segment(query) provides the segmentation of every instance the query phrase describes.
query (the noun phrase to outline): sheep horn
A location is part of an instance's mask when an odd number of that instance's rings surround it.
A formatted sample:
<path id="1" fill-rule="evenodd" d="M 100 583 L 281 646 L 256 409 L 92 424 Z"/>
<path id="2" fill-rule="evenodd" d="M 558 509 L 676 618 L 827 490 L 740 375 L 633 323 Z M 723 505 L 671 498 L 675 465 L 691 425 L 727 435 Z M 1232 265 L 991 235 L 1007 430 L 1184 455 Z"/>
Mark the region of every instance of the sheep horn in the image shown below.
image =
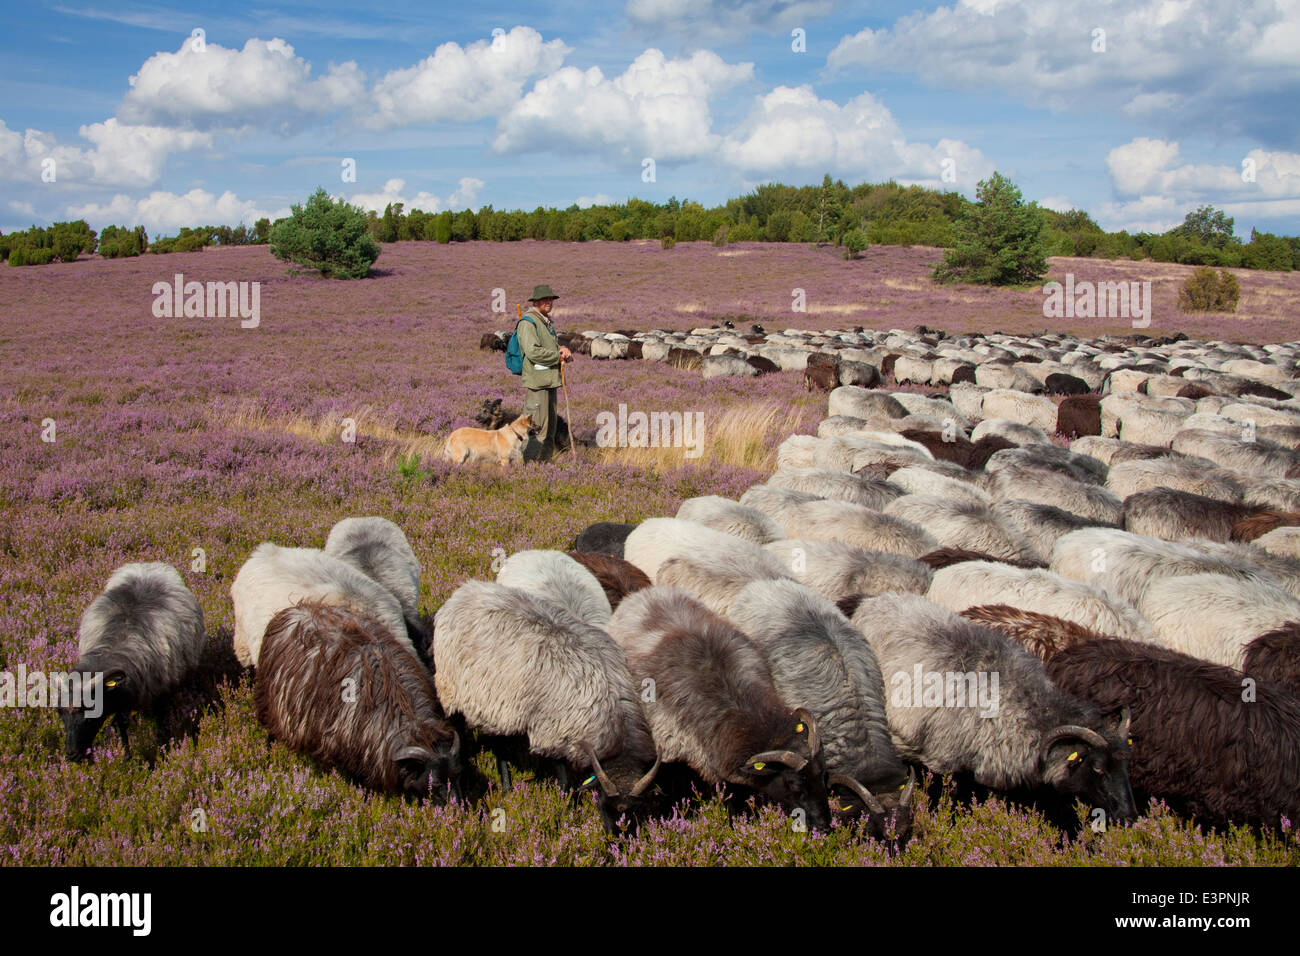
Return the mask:
<path id="1" fill-rule="evenodd" d="M 780 763 L 796 771 L 802 770 L 809 761 L 809 757 L 802 757 L 788 750 L 778 751 L 774 750 L 762 752 L 753 756 L 746 761 L 747 766 L 759 762 L 775 762 Z"/>
<path id="2" fill-rule="evenodd" d="M 1117 732 L 1120 737 L 1128 738 L 1130 732 L 1131 714 L 1128 706 L 1121 707 L 1121 714 Z"/>
<path id="3" fill-rule="evenodd" d="M 409 759 L 413 759 L 432 760 L 433 755 L 429 750 L 423 747 L 411 745 L 403 748 L 393 754 L 393 759 L 396 763 Z"/>
<path id="4" fill-rule="evenodd" d="M 916 776 L 915 769 L 909 766 L 909 780 L 900 801 L 900 808 L 905 810 L 909 808 L 913 797 L 916 785 Z"/>
<path id="5" fill-rule="evenodd" d="M 870 812 L 880 815 L 884 815 L 886 811 L 883 805 L 865 786 L 855 779 L 840 773 L 835 773 L 828 776 L 828 783 L 833 786 L 840 785 L 847 787 L 856 793 Z"/>
<path id="6" fill-rule="evenodd" d="M 600 764 L 593 746 L 588 741 L 583 741 L 582 745 L 586 751 L 591 761 L 593 771 L 606 796 L 611 798 L 619 795 L 619 790 L 606 774 Z"/>
<path id="7" fill-rule="evenodd" d="M 1092 746 L 1104 749 L 1109 746 L 1104 737 L 1092 729 L 1076 725 L 1062 725 L 1053 730 L 1049 735 L 1043 746 L 1043 752 L 1045 756 L 1057 742 L 1064 739 L 1080 739 Z"/>
<path id="8" fill-rule="evenodd" d="M 641 778 L 637 782 L 630 792 L 630 796 L 635 797 L 640 797 L 649 787 L 653 781 L 660 767 L 661 760 L 657 754 L 655 762 L 651 769 Z"/>
<path id="9" fill-rule="evenodd" d="M 819 742 L 816 720 L 806 708 L 801 707 L 796 710 L 795 715 L 797 719 L 804 722 L 808 725 L 809 731 L 808 742 L 810 759 L 818 754 Z"/>
<path id="10" fill-rule="evenodd" d="M 452 746 L 449 755 L 450 759 L 454 762 L 459 758 L 461 743 L 459 735 L 456 730 L 452 729 Z"/>

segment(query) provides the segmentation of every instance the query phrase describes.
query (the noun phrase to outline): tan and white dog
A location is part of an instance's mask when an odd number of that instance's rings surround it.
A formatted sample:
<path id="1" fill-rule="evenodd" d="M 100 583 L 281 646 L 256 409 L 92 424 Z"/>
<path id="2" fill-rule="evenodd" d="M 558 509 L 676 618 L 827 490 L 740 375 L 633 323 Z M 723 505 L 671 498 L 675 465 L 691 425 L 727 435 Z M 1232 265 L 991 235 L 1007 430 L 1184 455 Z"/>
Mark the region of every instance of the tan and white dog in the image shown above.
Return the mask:
<path id="1" fill-rule="evenodd" d="M 497 461 L 504 472 L 511 462 L 522 462 L 524 448 L 533 429 L 531 417 L 526 414 L 495 430 L 466 427 L 457 429 L 448 437 L 442 452 L 443 459 L 458 464 L 474 461 Z"/>

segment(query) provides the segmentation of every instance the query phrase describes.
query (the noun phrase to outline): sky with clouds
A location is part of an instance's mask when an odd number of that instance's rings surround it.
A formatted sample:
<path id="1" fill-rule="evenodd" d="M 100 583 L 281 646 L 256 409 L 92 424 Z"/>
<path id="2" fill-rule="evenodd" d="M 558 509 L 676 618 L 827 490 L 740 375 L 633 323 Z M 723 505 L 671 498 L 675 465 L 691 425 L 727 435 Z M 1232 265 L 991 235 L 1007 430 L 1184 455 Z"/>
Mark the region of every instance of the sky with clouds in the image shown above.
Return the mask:
<path id="1" fill-rule="evenodd" d="M 1300 232 L 1300 0 L 963 0 L 949 5 L 825 0 L 628 0 L 601 4 L 562 0 L 544 5 L 316 2 L 311 4 L 139 3 L 128 0 L 37 0 L 0 9 L 0 230 L 83 216 L 94 226 L 144 223 L 153 235 L 187 225 L 245 222 L 283 215 L 318 187 L 372 209 L 397 200 L 422 209 L 519 208 L 676 197 L 713 205 L 765 182 L 818 183 L 827 171 L 851 184 L 891 179 L 973 193 L 978 181 L 998 169 L 1043 206 L 1086 209 L 1106 229 L 1164 231 L 1201 203 L 1212 203 L 1236 218 L 1237 231 Z"/>

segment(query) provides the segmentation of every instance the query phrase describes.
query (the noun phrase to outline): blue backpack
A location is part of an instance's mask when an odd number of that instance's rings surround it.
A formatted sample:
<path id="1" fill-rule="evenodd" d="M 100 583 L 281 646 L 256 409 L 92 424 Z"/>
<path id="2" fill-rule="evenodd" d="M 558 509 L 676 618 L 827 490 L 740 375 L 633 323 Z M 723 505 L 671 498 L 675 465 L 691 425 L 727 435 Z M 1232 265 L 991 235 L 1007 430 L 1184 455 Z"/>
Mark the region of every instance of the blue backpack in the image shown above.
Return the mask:
<path id="1" fill-rule="evenodd" d="M 508 342 L 505 355 L 505 361 L 508 371 L 515 375 L 522 375 L 523 361 L 523 356 L 518 337 L 518 322 Z M 523 315 L 519 321 L 526 319 L 535 325 L 531 317 Z"/>

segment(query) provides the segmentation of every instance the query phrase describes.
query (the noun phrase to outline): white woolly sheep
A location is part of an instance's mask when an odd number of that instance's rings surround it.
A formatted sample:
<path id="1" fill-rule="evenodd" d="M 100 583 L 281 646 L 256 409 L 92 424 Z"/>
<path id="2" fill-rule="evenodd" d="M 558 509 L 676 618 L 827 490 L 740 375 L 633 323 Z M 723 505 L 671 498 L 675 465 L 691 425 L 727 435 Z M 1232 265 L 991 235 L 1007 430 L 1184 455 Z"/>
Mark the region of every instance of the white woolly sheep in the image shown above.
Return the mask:
<path id="1" fill-rule="evenodd" d="M 880 511 L 891 501 L 903 494 L 903 489 L 892 482 L 835 470 L 811 468 L 779 468 L 766 482 L 767 487 L 795 490 L 821 498 L 847 501 Z"/>
<path id="2" fill-rule="evenodd" d="M 778 446 L 777 455 L 777 464 L 779 468 L 791 467 L 796 468 L 813 466 L 817 450 L 823 442 L 815 436 L 805 435 L 792 435 L 786 439 Z"/>
<path id="3" fill-rule="evenodd" d="M 993 389 L 984 396 L 983 413 L 989 419 L 1000 419 L 1037 429 L 1047 435 L 1055 433 L 1058 415 L 1057 404 L 1047 397 L 1008 389 Z"/>
<path id="4" fill-rule="evenodd" d="M 1223 469 L 1215 468 L 1208 470 L 1194 459 L 1178 456 L 1160 458 L 1122 461 L 1111 465 L 1107 475 L 1106 486 L 1121 498 L 1154 488 L 1165 487 L 1189 492 L 1225 501 L 1238 502 L 1242 500 L 1243 486 Z"/>
<path id="5" fill-rule="evenodd" d="M 908 495 L 938 495 L 975 504 L 992 505 L 992 499 L 988 494 L 970 480 L 963 480 L 951 477 L 920 466 L 910 466 L 891 472 L 889 483 L 896 486 Z M 889 503 L 885 502 L 880 505 L 871 506 L 883 510 Z"/>
<path id="6" fill-rule="evenodd" d="M 723 548 L 713 544 L 700 546 L 688 552 L 673 555 L 661 563 L 652 583 L 658 586 L 676 587 L 690 594 L 714 612 L 724 617 L 728 616 L 732 602 L 744 587 L 755 580 L 794 578 L 778 557 L 762 549 Z"/>
<path id="7" fill-rule="evenodd" d="M 1012 463 L 999 468 L 991 473 L 985 487 L 995 500 L 1019 499 L 1057 506 L 1068 512 L 1103 523 L 1119 525 L 1123 516 L 1123 503 L 1117 495 L 1101 486 L 1080 481 L 1064 473 L 1044 468 Z"/>
<path id="8" fill-rule="evenodd" d="M 1229 434 L 1201 429 L 1184 429 L 1174 437 L 1172 447 L 1176 451 L 1209 459 L 1224 467 L 1252 474 L 1283 477 L 1300 462 L 1300 455 L 1288 449 L 1264 439 L 1242 441 Z"/>
<path id="9" fill-rule="evenodd" d="M 1018 499 L 1007 499 L 993 503 L 993 512 L 1012 524 L 1024 537 L 1027 544 L 1039 555 L 1050 556 L 1059 539 L 1065 535 L 1082 528 L 1099 526 L 1097 520 L 1077 515 L 1052 505 Z"/>
<path id="10" fill-rule="evenodd" d="M 971 433 L 971 442 L 977 442 L 986 437 L 991 436 L 1001 437 L 1018 445 L 1045 444 L 1050 442 L 1048 435 L 1040 429 L 1018 423 L 1005 418 L 988 418 L 977 424 Z"/>
<path id="11" fill-rule="evenodd" d="M 578 619 L 591 626 L 603 629 L 607 628 L 612 614 L 609 600 L 599 581 L 587 568 L 565 553 L 554 550 L 527 550 L 512 554 L 505 560 L 497 573 L 496 582 L 561 604 Z"/>
<path id="12" fill-rule="evenodd" d="M 238 572 L 230 588 L 235 615 L 234 650 L 239 661 L 246 666 L 256 666 L 267 624 L 276 613 L 305 600 L 344 607 L 375 618 L 387 628 L 399 642 L 415 653 L 400 604 L 390 591 L 348 562 L 315 548 L 285 548 L 265 541 L 257 547 Z"/>
<path id="13" fill-rule="evenodd" d="M 761 548 L 751 542 L 697 523 L 676 518 L 652 518 L 641 523 L 625 540 L 624 558 L 642 570 L 652 581 L 656 580 L 661 565 L 670 558 L 708 551 L 712 553 L 730 551 L 762 554 Z"/>
<path id="14" fill-rule="evenodd" d="M 922 528 L 942 546 L 974 551 L 1009 561 L 1041 561 L 1041 556 L 1032 549 L 1013 525 L 998 516 L 988 505 L 977 502 L 933 495 L 906 495 L 894 501 L 885 509 L 885 513 L 911 522 Z"/>
<path id="15" fill-rule="evenodd" d="M 679 507 L 676 518 L 692 521 L 760 545 L 784 536 L 781 527 L 762 512 L 721 496 L 711 495 L 687 499 Z"/>
<path id="16" fill-rule="evenodd" d="M 390 591 L 397 598 L 407 622 L 409 635 L 413 642 L 426 638 L 418 607 L 420 580 L 420 565 L 408 540 L 401 528 L 388 519 L 377 516 L 345 518 L 334 525 L 328 535 L 324 552 L 349 562 Z"/>
<path id="17" fill-rule="evenodd" d="M 982 561 L 969 561 L 951 565 L 936 571 L 927 598 L 958 613 L 970 607 L 1001 604 L 1060 617 L 1100 633 L 1125 637 L 1132 640 L 1149 641 L 1153 639 L 1152 629 L 1133 606 L 1097 587 L 1066 578 L 1046 570 L 1018 568 L 1008 564 Z"/>
<path id="18" fill-rule="evenodd" d="M 1127 442 L 1168 447 L 1189 416 L 1185 411 L 1143 407 L 1126 408 L 1121 414 L 1118 437 Z"/>
<path id="19" fill-rule="evenodd" d="M 1281 527 L 1269 532 L 1255 540 L 1254 544 L 1258 545 L 1270 554 L 1300 560 L 1300 527 Z"/>
<path id="20" fill-rule="evenodd" d="M 873 596 L 892 591 L 906 591 L 923 594 L 928 590 L 932 577 L 930 568 L 918 560 L 901 555 L 869 550 L 842 542 L 796 538 L 772 542 L 764 546 L 764 550 L 775 556 L 795 579 L 814 589 L 833 602 L 859 596 Z"/>
<path id="21" fill-rule="evenodd" d="M 789 517 L 783 524 L 787 535 L 819 540 L 840 541 L 870 550 L 887 552 L 915 558 L 937 548 L 937 541 L 917 525 L 899 518 L 843 501 L 819 500 L 798 504 L 790 510 Z"/>
<path id="22" fill-rule="evenodd" d="M 1141 612 L 1149 622 L 1158 643 L 1171 649 L 1240 670 L 1244 662 L 1246 645 L 1261 635 L 1300 620 L 1300 601 L 1275 585 L 1236 579 L 1220 574 L 1201 574 L 1166 578 L 1154 583 L 1147 589 L 1140 606 Z"/>

